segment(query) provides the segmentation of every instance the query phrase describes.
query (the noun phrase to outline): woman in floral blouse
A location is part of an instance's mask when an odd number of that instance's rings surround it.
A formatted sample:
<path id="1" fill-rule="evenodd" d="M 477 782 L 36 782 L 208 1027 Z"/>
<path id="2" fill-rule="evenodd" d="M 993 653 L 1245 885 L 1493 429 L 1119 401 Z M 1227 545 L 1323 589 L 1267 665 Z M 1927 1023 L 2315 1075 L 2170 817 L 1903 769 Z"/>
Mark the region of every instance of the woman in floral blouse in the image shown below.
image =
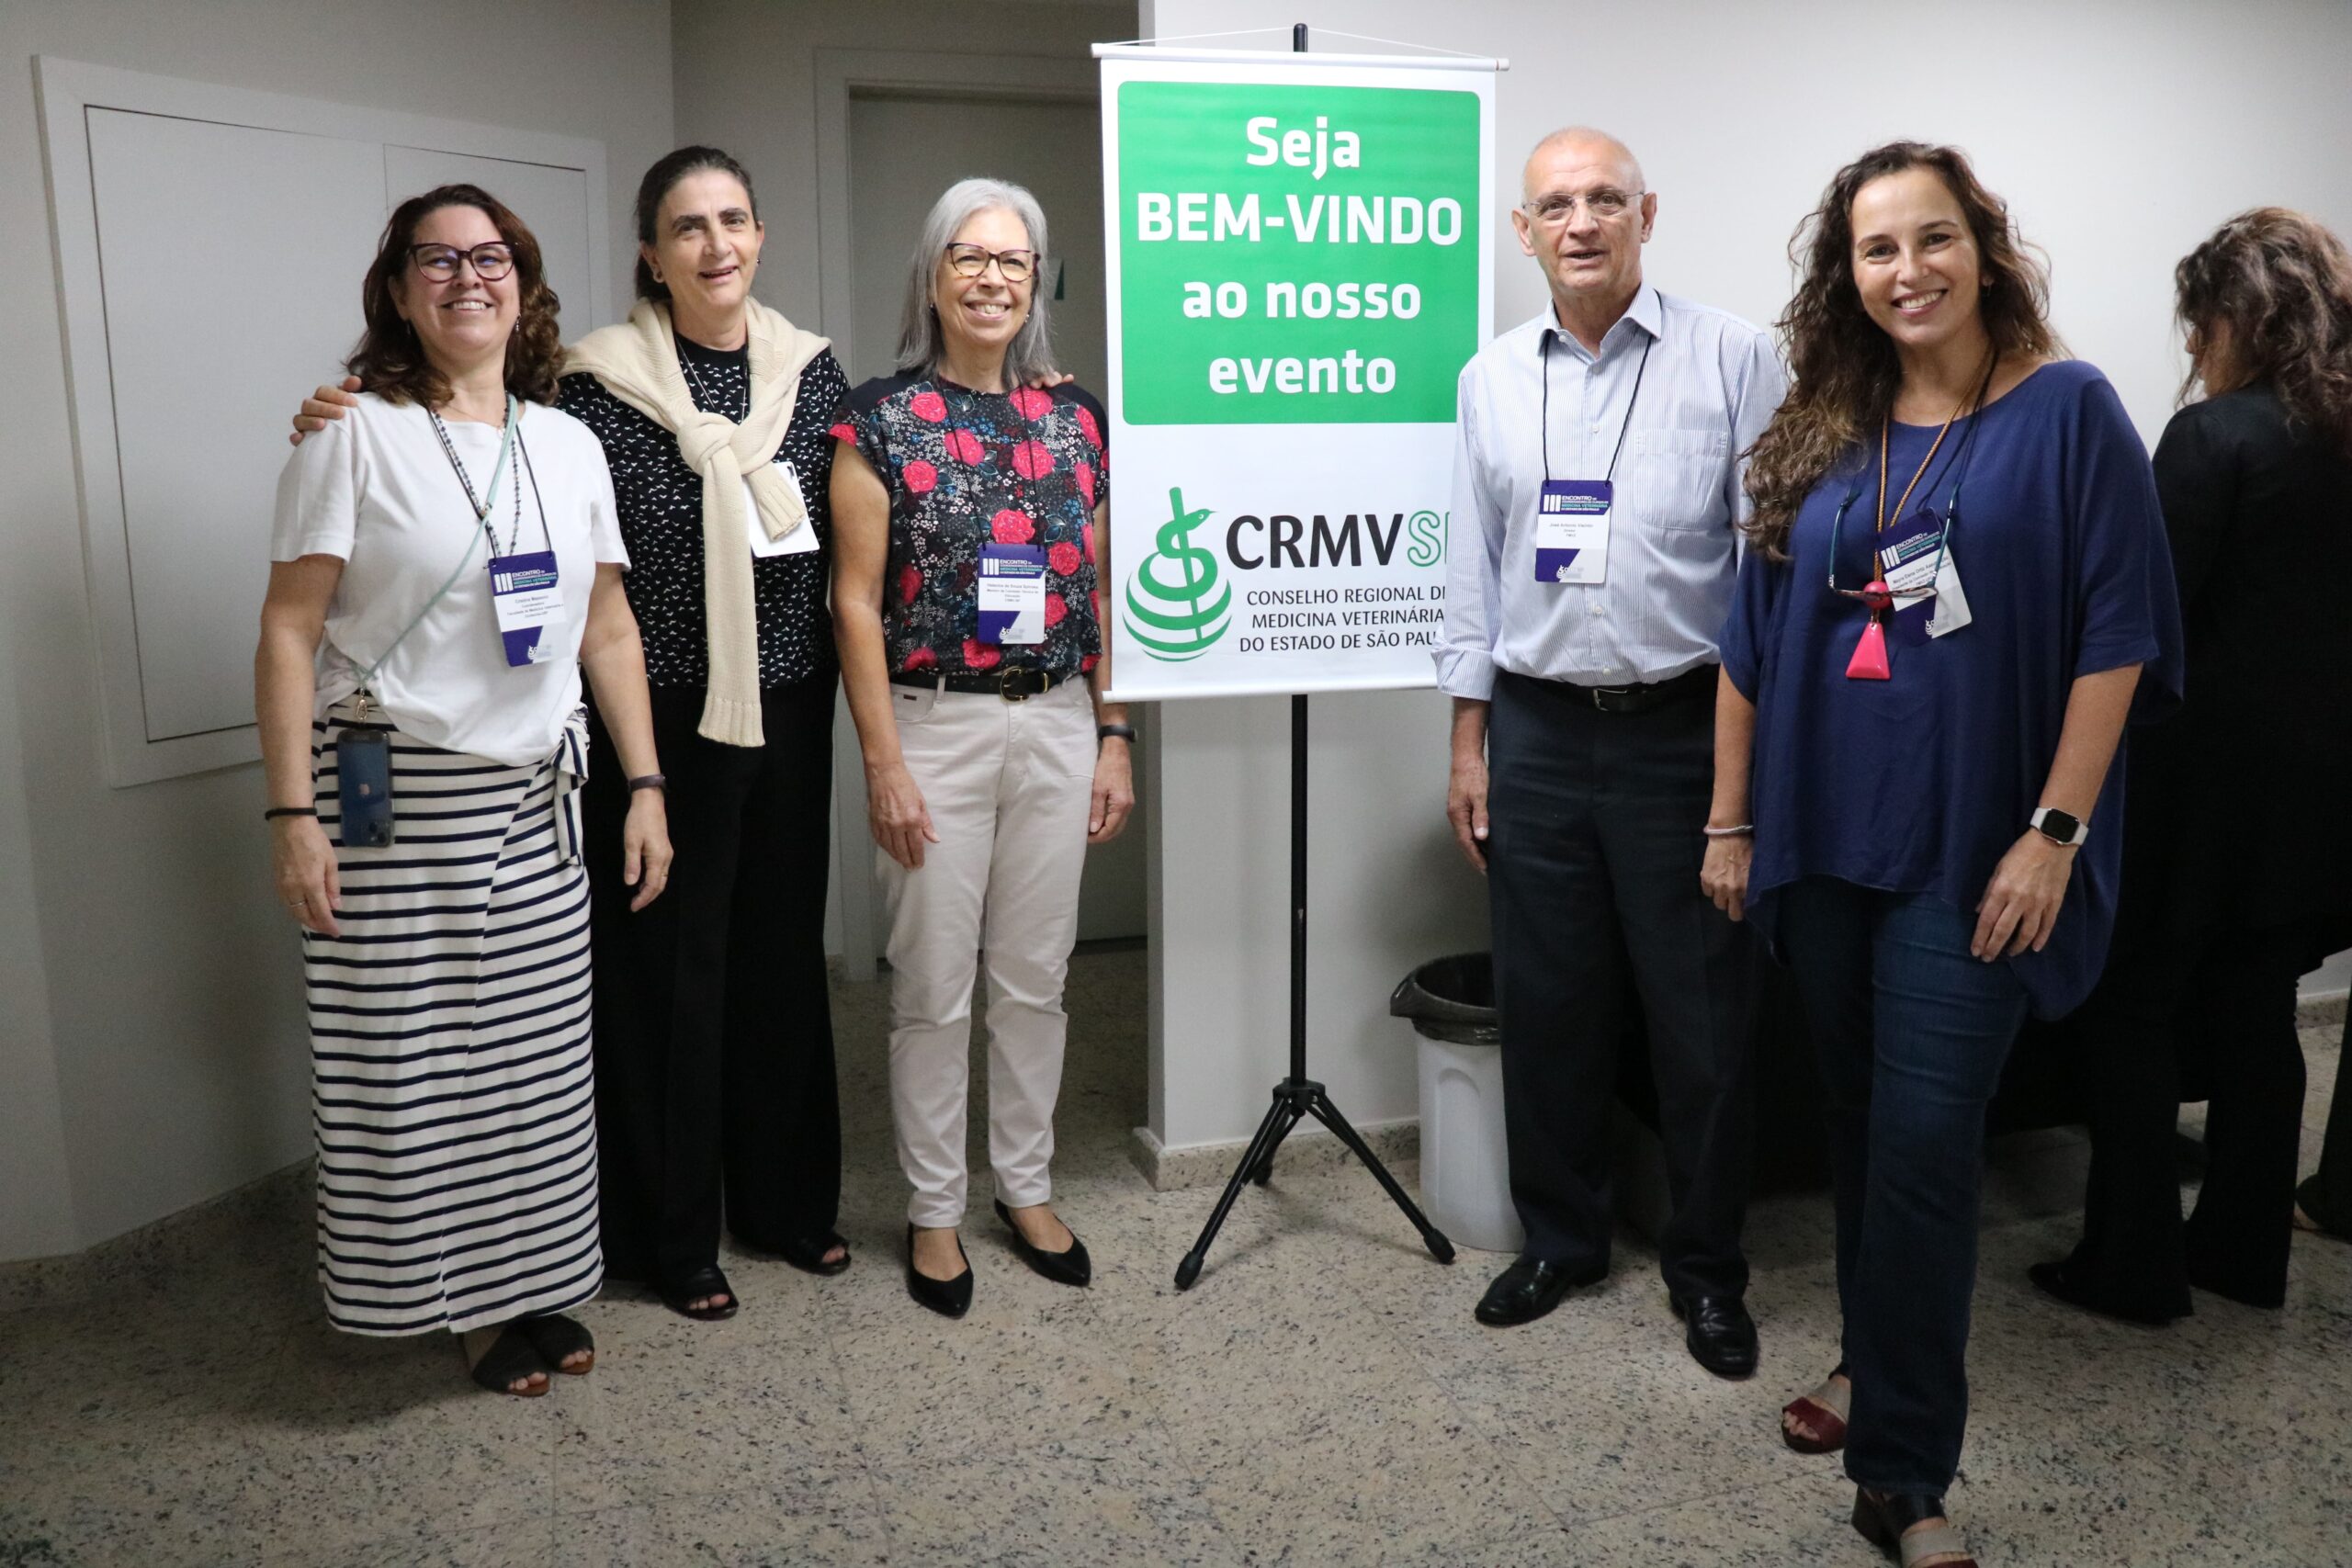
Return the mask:
<path id="1" fill-rule="evenodd" d="M 1000 1213 L 1028 1265 L 1051 1280 L 1082 1287 L 1091 1275 L 1087 1250 L 1052 1210 L 1049 1168 L 1066 1027 L 1060 998 L 1075 932 L 1084 846 L 1114 839 L 1133 808 L 1129 728 L 1110 703 L 1098 608 L 1108 488 L 1102 406 L 1070 384 L 1048 389 L 1046 302 L 1035 292 L 1047 241 L 1044 215 L 1024 188 L 970 179 L 952 186 L 933 209 L 911 262 L 897 374 L 856 388 L 833 427 L 834 615 L 844 683 L 861 741 L 889 921 L 892 1096 L 900 1160 L 910 1184 L 908 1284 L 917 1302 L 953 1317 L 968 1309 L 974 1281 L 956 1235 L 966 1203 L 965 1139 L 970 1000 L 978 955 L 985 949 L 989 996 L 990 1149 Z"/>

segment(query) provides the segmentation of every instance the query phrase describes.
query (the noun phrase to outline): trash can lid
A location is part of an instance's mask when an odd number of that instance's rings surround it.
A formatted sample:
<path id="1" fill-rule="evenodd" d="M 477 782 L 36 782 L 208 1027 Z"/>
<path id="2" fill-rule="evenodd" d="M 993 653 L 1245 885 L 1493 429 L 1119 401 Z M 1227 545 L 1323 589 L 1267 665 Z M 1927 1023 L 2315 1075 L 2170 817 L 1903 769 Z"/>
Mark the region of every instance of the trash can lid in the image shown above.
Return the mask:
<path id="1" fill-rule="evenodd" d="M 1498 1045 L 1500 1039 L 1494 994 L 1491 953 L 1482 952 L 1452 955 L 1419 964 L 1397 985 L 1390 999 L 1390 1014 L 1410 1020 L 1422 1036 L 1453 1043 Z"/>

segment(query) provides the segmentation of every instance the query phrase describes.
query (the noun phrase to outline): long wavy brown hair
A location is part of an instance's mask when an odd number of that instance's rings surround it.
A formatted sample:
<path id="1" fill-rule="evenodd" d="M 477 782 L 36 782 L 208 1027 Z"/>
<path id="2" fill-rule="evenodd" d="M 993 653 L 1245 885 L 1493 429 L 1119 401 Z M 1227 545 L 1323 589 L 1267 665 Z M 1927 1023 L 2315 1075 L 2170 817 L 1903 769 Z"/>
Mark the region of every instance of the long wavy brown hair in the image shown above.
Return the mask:
<path id="1" fill-rule="evenodd" d="M 1747 534 L 1770 559 L 1785 559 L 1794 516 L 1808 494 L 1893 408 L 1901 373 L 1893 343 L 1864 311 L 1853 269 L 1851 209 L 1859 190 L 1874 179 L 1920 167 L 1935 172 L 1957 200 L 1974 242 L 1985 287 L 1979 299 L 1984 325 L 1998 354 L 2056 358 L 2064 350 L 2047 321 L 2047 272 L 2017 235 L 2006 204 L 1980 183 L 1964 153 L 1953 147 L 1899 141 L 1873 149 L 1838 171 L 1790 242 L 1790 257 L 1799 277 L 1797 290 L 1776 324 L 1792 375 L 1791 390 L 1749 453 L 1746 485 L 1756 505 Z"/>
<path id="2" fill-rule="evenodd" d="M 559 299 L 546 282 L 542 254 L 535 236 L 514 213 L 481 188 L 469 184 L 450 184 L 404 200 L 390 215 L 363 284 L 364 332 L 345 363 L 346 372 L 360 378 L 364 389 L 396 403 L 416 402 L 432 409 L 447 401 L 451 392 L 446 378 L 429 362 L 413 325 L 401 318 L 395 305 L 395 285 L 409 265 L 416 228 L 433 212 L 453 206 L 472 207 L 485 214 L 514 254 L 519 310 L 504 359 L 504 386 L 514 398 L 548 404 L 555 402 L 562 352 L 558 319 Z"/>
<path id="3" fill-rule="evenodd" d="M 2258 208 L 2230 220 L 2177 264 L 2175 273 L 2178 320 L 2203 349 L 2181 390 L 2184 402 L 2201 380 L 2209 396 L 2268 382 L 2294 423 L 2352 456 L 2352 253 L 2327 229 L 2303 214 L 2279 208 Z"/>

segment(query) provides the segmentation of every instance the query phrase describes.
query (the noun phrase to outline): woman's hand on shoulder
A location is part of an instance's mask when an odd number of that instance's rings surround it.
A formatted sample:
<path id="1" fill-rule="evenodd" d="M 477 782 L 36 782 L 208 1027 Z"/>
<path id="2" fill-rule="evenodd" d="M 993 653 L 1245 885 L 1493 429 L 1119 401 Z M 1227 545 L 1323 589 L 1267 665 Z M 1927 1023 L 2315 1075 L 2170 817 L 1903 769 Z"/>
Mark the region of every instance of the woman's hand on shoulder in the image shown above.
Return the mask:
<path id="1" fill-rule="evenodd" d="M 1048 368 L 1041 371 L 1025 384 L 1034 389 L 1049 391 L 1057 387 L 1072 383 L 1076 380 L 1075 375 Z"/>
<path id="2" fill-rule="evenodd" d="M 658 898 L 666 887 L 674 856 L 666 827 L 666 801 L 661 789 L 647 788 L 633 791 L 624 827 L 624 882 L 636 891 L 629 907 L 632 912 L 640 910 Z"/>
<path id="3" fill-rule="evenodd" d="M 300 412 L 292 421 L 293 430 L 289 436 L 289 444 L 299 447 L 307 434 L 324 429 L 330 421 L 340 420 L 350 408 L 356 407 L 362 384 L 358 378 L 346 376 L 339 385 L 320 387 L 301 403 Z"/>
<path id="4" fill-rule="evenodd" d="M 2078 850 L 2059 845 L 2036 829 L 2029 829 L 2003 856 L 1976 908 L 1979 919 L 1972 939 L 1971 955 L 1984 962 L 2046 948 L 2054 926 Z"/>

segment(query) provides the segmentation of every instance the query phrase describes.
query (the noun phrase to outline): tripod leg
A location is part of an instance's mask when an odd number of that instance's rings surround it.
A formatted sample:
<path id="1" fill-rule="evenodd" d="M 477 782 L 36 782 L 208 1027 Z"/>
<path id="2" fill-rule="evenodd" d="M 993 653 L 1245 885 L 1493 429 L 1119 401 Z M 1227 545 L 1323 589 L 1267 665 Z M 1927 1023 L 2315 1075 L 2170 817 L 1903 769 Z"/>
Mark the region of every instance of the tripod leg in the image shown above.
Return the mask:
<path id="1" fill-rule="evenodd" d="M 1295 1101 L 1288 1104 L 1284 1116 L 1260 1160 L 1251 1172 L 1250 1179 L 1256 1185 L 1263 1187 L 1270 1181 L 1273 1159 L 1281 1145 L 1305 1112 Z"/>
<path id="2" fill-rule="evenodd" d="M 1287 1116 L 1295 1118 L 1296 1113 L 1279 1091 L 1192 1249 L 1182 1258 L 1173 1278 L 1178 1290 L 1188 1289 L 1198 1277 L 1208 1250 L 1243 1186 L 1259 1165 L 1268 1158 Z"/>
<path id="3" fill-rule="evenodd" d="M 1386 1193 L 1418 1230 L 1427 1249 L 1439 1262 L 1450 1264 L 1454 1258 L 1454 1247 L 1430 1222 L 1327 1096 L 1319 1092 L 1309 1103 L 1309 1111 L 1353 1153 L 1375 1177 Z"/>

